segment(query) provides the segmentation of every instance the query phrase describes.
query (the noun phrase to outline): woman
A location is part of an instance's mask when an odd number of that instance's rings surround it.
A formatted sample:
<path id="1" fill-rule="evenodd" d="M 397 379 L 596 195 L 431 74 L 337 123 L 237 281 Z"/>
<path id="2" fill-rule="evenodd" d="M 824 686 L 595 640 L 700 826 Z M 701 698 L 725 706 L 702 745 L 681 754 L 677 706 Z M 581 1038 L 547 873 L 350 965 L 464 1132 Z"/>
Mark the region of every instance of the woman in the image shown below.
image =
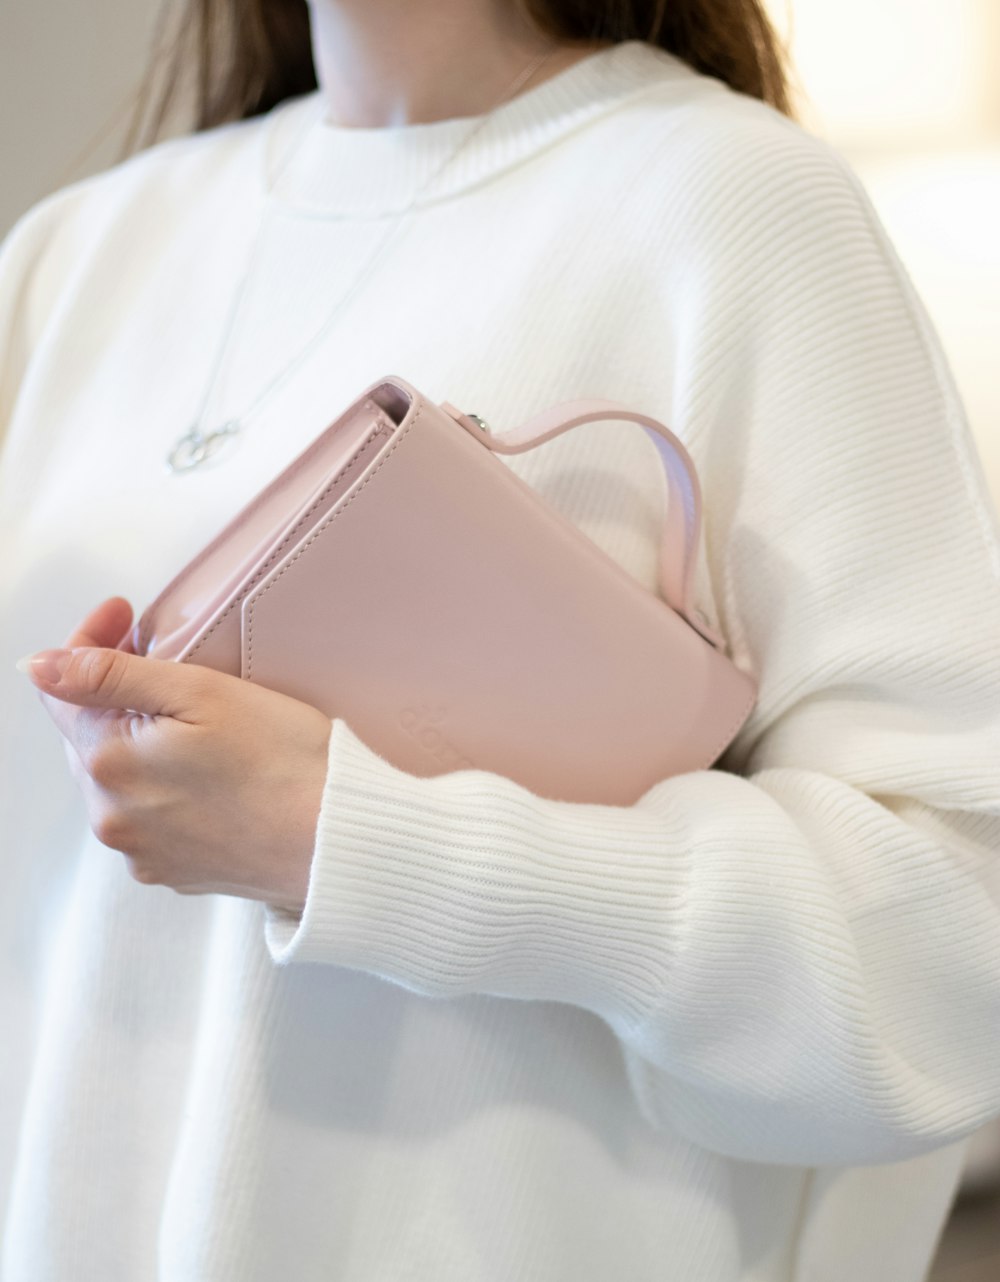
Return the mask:
<path id="1" fill-rule="evenodd" d="M 1000 1016 L 1000 591 L 997 531 L 968 428 L 936 335 L 856 178 L 839 154 L 788 118 L 778 54 L 756 0 L 581 5 L 555 0 L 327 0 L 251 6 L 232 57 L 218 22 L 237 7 L 203 2 L 202 126 L 44 199 L 11 232 L 0 259 L 4 670 L 4 869 L 4 1282 L 520 1280 L 913 1281 L 924 1277 L 960 1173 L 966 1136 L 1000 1112 L 995 1050 Z M 697 463 L 707 515 L 697 601 L 760 687 L 754 712 L 716 768 L 662 780 L 630 808 L 552 802 L 485 770 L 416 779 L 374 754 L 343 720 L 231 677 L 113 651 L 132 613 L 367 384 L 390 371 L 489 420 L 497 431 L 571 396 L 621 399 L 670 423 Z M 654 447 L 637 427 L 592 423 L 505 462 L 653 591 L 665 491 Z M 11 662 L 68 634 L 62 654 L 27 663 L 33 691 Z"/>

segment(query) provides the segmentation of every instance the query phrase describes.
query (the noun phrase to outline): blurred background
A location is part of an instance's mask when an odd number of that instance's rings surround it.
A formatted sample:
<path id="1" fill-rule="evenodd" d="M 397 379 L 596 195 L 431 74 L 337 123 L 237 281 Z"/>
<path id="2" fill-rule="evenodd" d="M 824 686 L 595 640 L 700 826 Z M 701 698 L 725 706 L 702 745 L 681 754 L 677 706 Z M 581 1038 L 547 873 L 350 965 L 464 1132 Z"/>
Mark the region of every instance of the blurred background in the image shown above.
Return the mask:
<path id="1" fill-rule="evenodd" d="M 937 329 L 959 385 L 995 508 L 1000 509 L 1000 0 L 766 0 L 774 23 L 789 48 L 799 119 L 806 128 L 833 143 L 859 174 Z M 116 162 L 125 136 L 128 109 L 138 91 L 158 12 L 158 0 L 89 0 L 55 7 L 8 0 L 0 10 L 0 146 L 4 178 L 0 193 L 0 237 L 33 202 L 60 186 Z M 962 1191 L 938 1254 L 932 1282 L 997 1282 L 1000 1277 L 1000 1130 L 1000 1124 L 980 1133 L 973 1141 Z"/>

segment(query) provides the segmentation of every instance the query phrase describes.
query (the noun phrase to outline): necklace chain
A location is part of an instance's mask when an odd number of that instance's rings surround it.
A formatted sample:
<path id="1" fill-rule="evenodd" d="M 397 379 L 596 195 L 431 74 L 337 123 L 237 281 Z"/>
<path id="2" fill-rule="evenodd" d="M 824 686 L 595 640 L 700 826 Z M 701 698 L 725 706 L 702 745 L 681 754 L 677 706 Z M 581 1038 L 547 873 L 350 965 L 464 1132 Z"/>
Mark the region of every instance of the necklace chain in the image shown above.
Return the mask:
<path id="1" fill-rule="evenodd" d="M 399 213 L 333 309 L 293 358 L 271 378 L 239 414 L 228 418 L 218 427 L 206 433 L 202 431 L 201 424 L 234 330 L 244 314 L 248 285 L 261 250 L 268 211 L 266 196 L 242 277 L 232 300 L 207 384 L 201 397 L 194 424 L 172 447 L 166 457 L 167 468 L 173 473 L 187 472 L 216 457 L 223 448 L 237 439 L 248 419 L 282 387 L 319 344 L 404 224 L 404 218 L 433 183 L 488 121 L 496 109 L 514 95 L 538 68 L 551 57 L 556 48 L 555 43 L 530 61 L 515 78 L 489 112 L 479 116 L 454 149 L 415 192 L 408 203 Z M 267 188 L 267 195 L 273 194 L 280 178 L 290 164 L 308 133 L 318 122 L 326 104 L 320 94 L 316 111 L 310 114 Z"/>

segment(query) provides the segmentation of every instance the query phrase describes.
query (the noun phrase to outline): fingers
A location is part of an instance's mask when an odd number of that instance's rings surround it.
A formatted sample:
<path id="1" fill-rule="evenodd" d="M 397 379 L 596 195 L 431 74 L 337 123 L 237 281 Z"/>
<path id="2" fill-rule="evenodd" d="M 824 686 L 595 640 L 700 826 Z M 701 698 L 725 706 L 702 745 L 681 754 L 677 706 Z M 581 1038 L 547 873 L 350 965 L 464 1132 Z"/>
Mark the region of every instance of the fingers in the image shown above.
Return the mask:
<path id="1" fill-rule="evenodd" d="M 85 768 L 99 746 L 120 735 L 120 724 L 125 714 L 112 710 L 81 707 L 40 691 L 40 699 L 48 714 L 70 749 L 74 752 Z"/>
<path id="2" fill-rule="evenodd" d="M 121 597 L 110 597 L 88 614 L 64 644 L 64 648 L 69 649 L 80 647 L 104 647 L 115 648 L 123 638 L 132 621 L 133 611 L 128 601 Z"/>

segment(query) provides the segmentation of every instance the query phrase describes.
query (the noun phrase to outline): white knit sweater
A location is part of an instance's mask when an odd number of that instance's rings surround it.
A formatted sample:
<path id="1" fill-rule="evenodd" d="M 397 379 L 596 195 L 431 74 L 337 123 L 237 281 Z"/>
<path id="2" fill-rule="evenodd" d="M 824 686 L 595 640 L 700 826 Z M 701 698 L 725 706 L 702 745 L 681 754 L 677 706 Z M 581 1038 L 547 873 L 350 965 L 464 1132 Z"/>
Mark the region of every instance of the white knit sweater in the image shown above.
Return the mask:
<path id="1" fill-rule="evenodd" d="M 636 41 L 595 54 L 503 106 L 444 175 L 318 349 L 252 417 L 231 458 L 180 477 L 167 474 L 162 457 L 195 415 L 271 175 L 319 99 L 308 94 L 261 118 L 166 142 L 41 201 L 12 230 L 0 255 L 0 701 L 3 895 L 0 899 L 0 1178 L 4 1282 L 910 1282 L 923 1278 L 958 1179 L 965 1137 L 1000 1111 L 1000 538 L 971 436 L 939 343 L 855 176 L 836 151 L 774 112 Z M 556 401 L 584 395 L 624 400 L 670 423 L 699 467 L 707 518 L 696 600 L 759 682 L 758 706 L 717 768 L 661 780 L 631 808 L 552 802 L 484 770 L 420 779 L 396 769 L 335 720 L 307 904 L 301 920 L 253 902 L 139 884 L 93 835 L 56 731 L 13 659 L 62 640 L 100 599 L 122 593 L 140 610 L 181 564 L 366 385 L 387 372 L 488 419 L 498 432 Z M 241 319 L 209 419 L 240 413 L 316 329 L 396 210 L 439 165 L 470 122 L 452 120 L 387 129 L 314 125 L 279 178 Z M 638 426 L 592 423 L 505 462 L 653 592 L 666 490 L 654 447 Z"/>

